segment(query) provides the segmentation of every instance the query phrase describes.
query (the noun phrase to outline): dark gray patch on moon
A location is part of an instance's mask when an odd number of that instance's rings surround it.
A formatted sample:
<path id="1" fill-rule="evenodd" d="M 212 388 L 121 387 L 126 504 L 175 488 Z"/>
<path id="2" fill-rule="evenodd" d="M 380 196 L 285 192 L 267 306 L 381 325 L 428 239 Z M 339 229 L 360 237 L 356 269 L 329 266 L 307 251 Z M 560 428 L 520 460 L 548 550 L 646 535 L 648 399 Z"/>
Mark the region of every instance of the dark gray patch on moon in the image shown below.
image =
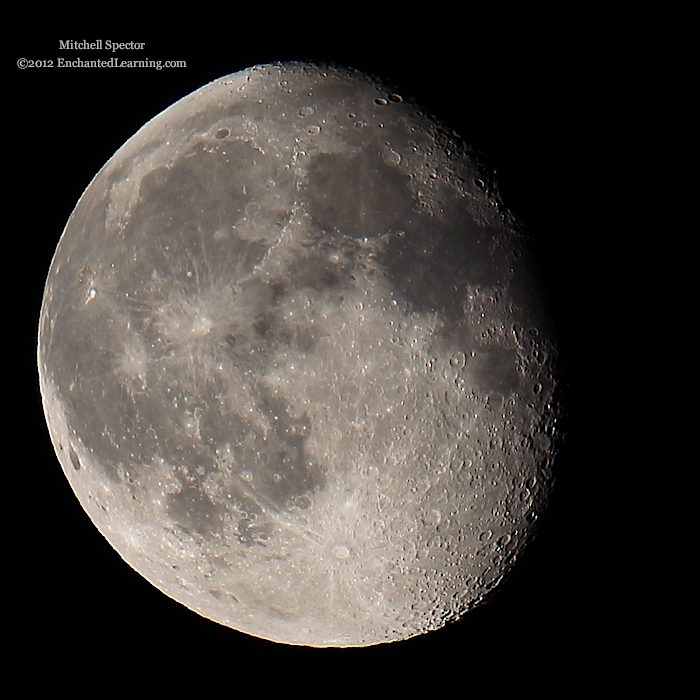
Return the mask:
<path id="1" fill-rule="evenodd" d="M 413 201 L 408 184 L 409 176 L 385 164 L 378 153 L 368 149 L 355 154 L 320 154 L 313 159 L 308 176 L 308 208 L 310 216 L 324 231 L 335 232 L 354 238 L 373 238 L 401 227 L 411 213 Z"/>
<path id="2" fill-rule="evenodd" d="M 365 645 L 405 638 L 439 627 L 477 605 L 513 566 L 546 503 L 556 445 L 556 349 L 539 289 L 529 266 L 526 243 L 502 205 L 480 185 L 482 170 L 451 133 L 377 82 L 353 71 L 291 64 L 259 67 L 216 81 L 184 99 L 145 126 L 102 168 L 79 202 L 58 245 L 47 281 L 39 329 L 38 368 L 47 422 L 63 469 L 84 509 L 121 556 L 168 595 L 216 622 L 277 641 L 324 646 Z"/>

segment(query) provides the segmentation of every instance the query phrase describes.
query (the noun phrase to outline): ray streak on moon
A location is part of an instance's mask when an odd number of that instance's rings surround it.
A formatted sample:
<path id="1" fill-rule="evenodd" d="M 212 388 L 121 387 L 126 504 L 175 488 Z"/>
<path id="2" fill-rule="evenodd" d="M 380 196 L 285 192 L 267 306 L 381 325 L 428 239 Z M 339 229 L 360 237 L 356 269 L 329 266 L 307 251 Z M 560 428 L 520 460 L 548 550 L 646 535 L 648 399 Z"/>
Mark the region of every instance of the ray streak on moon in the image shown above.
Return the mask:
<path id="1" fill-rule="evenodd" d="M 460 618 L 501 581 L 530 539 L 551 487 L 551 465 L 557 449 L 557 348 L 524 237 L 498 196 L 492 179 L 462 140 L 394 89 L 353 70 L 292 63 L 255 67 L 215 81 L 181 100 L 148 123 L 115 154 L 84 191 L 61 237 L 48 275 L 39 325 L 38 365 L 45 415 L 58 458 L 77 497 L 96 526 L 125 560 L 161 591 L 207 618 L 247 633 L 281 642 L 322 646 L 362 646 L 411 637 Z"/>

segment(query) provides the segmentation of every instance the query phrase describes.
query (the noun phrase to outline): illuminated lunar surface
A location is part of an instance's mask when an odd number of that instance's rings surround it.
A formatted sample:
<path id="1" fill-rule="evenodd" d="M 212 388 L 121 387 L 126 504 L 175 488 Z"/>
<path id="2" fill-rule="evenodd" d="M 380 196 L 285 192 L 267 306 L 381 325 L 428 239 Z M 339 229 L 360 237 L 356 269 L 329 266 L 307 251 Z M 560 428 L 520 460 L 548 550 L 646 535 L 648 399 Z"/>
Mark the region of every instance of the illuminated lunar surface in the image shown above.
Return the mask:
<path id="1" fill-rule="evenodd" d="M 513 565 L 547 501 L 554 452 L 556 348 L 525 243 L 472 154 L 454 135 L 384 85 L 357 72 L 298 64 L 256 67 L 215 81 L 180 101 L 148 123 L 117 152 L 88 186 L 66 226 L 49 271 L 40 318 L 38 364 L 45 415 L 58 458 L 80 502 L 98 529 L 127 562 L 160 590 L 205 617 L 244 632 L 280 642 L 320 646 L 362 646 L 405 638 L 441 627 L 478 604 Z"/>

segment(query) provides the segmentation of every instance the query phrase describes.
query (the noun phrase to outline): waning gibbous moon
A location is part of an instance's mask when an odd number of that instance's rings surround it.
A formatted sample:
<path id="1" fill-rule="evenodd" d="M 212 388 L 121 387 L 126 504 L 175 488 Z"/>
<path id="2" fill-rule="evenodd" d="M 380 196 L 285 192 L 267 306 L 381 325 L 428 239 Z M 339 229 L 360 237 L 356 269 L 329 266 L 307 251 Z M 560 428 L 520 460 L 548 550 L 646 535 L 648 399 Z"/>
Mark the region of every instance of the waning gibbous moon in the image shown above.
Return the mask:
<path id="1" fill-rule="evenodd" d="M 44 410 L 55 451 L 75 494 L 94 524 L 124 560 L 160 590 L 202 616 L 241 631 L 278 642 L 317 646 L 362 646 L 407 638 L 459 619 L 500 582 L 524 548 L 547 501 L 556 446 L 556 344 L 524 237 L 497 196 L 491 180 L 458 136 L 379 81 L 352 70 L 293 63 L 252 67 L 208 84 L 165 110 L 126 142 L 93 179 L 74 210 L 57 247 L 47 279 L 39 323 L 38 366 Z"/>

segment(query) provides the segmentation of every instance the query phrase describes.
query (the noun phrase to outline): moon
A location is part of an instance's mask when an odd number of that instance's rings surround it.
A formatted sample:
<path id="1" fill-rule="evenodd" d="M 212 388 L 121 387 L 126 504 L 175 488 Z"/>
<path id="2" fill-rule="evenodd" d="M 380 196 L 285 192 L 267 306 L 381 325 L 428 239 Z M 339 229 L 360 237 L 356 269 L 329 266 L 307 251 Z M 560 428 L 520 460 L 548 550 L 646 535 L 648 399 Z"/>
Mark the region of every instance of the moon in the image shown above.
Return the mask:
<path id="1" fill-rule="evenodd" d="M 58 244 L 46 281 L 38 334 L 38 369 L 44 411 L 55 452 L 72 489 L 95 526 L 128 564 L 169 597 L 217 623 L 276 642 L 323 647 L 363 646 L 400 640 L 440 628 L 478 606 L 509 572 L 533 535 L 549 496 L 557 447 L 558 350 L 552 324 L 525 233 L 499 197 L 493 176 L 460 137 L 390 85 L 351 69 L 300 63 L 257 66 L 214 81 L 171 106 L 136 132 L 96 175 L 77 204 Z"/>

